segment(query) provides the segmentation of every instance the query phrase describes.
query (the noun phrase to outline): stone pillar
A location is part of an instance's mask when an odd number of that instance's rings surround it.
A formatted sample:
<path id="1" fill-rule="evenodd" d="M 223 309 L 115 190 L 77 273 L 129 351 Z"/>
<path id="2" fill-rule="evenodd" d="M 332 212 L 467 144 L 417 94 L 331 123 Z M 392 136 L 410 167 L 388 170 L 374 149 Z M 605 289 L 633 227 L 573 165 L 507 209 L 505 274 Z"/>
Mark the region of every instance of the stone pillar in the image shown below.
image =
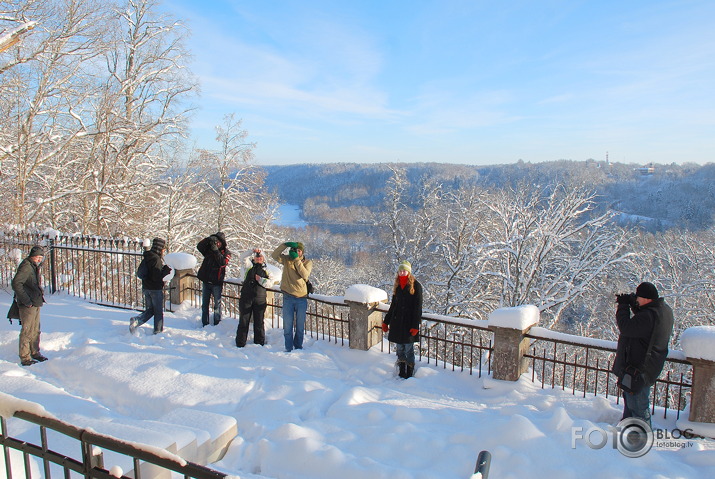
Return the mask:
<path id="1" fill-rule="evenodd" d="M 520 330 L 493 326 L 488 327 L 494 334 L 492 365 L 493 378 L 502 380 L 513 381 L 517 381 L 522 374 L 528 370 L 528 359 L 524 357 L 528 350 L 530 343 L 529 338 L 524 336 L 529 330 Z"/>
<path id="2" fill-rule="evenodd" d="M 528 351 L 530 344 L 529 338 L 525 337 L 532 326 L 538 323 L 540 315 L 538 309 L 532 305 L 525 305 L 516 307 L 500 308 L 491 313 L 489 317 L 489 328 L 494 334 L 492 369 L 494 379 L 513 381 L 517 381 L 521 375 L 528 370 L 528 359 L 524 357 Z"/>
<path id="3" fill-rule="evenodd" d="M 170 302 L 173 304 L 180 304 L 185 300 L 190 299 L 191 293 L 189 289 L 193 280 L 191 274 L 193 274 L 193 269 L 184 269 L 182 270 L 175 270 L 174 275 L 170 283 Z"/>
<path id="4" fill-rule="evenodd" d="M 703 359 L 686 358 L 692 364 L 693 370 L 693 376 L 691 392 L 690 409 L 689 421 L 696 422 L 711 423 L 715 423 L 715 402 L 713 399 L 715 396 L 715 362 Z"/>
<path id="5" fill-rule="evenodd" d="M 715 394 L 715 326 L 696 326 L 688 328 L 681 334 L 680 342 L 687 361 L 691 363 L 693 369 L 689 421 L 707 423 L 715 423 L 715 402 L 713 398 Z"/>
<path id="6" fill-rule="evenodd" d="M 383 313 L 375 309 L 379 302 L 367 304 L 346 300 L 344 301 L 349 307 L 349 345 L 351 349 L 357 349 L 366 351 L 379 342 L 381 338 L 381 328 Z"/>

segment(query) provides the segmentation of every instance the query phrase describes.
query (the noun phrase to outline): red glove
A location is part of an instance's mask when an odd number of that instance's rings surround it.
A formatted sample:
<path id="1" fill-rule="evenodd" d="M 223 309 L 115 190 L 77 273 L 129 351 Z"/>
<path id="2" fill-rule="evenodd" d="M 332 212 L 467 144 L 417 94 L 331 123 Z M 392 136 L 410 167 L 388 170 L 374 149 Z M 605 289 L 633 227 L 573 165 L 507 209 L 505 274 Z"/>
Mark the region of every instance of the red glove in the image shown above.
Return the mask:
<path id="1" fill-rule="evenodd" d="M 385 334 L 386 333 L 389 331 L 389 328 L 387 324 L 383 322 L 382 325 L 382 330 Z"/>
<path id="2" fill-rule="evenodd" d="M 417 336 L 419 332 L 419 330 L 414 328 L 412 329 L 410 329 L 410 335 L 413 336 Z"/>

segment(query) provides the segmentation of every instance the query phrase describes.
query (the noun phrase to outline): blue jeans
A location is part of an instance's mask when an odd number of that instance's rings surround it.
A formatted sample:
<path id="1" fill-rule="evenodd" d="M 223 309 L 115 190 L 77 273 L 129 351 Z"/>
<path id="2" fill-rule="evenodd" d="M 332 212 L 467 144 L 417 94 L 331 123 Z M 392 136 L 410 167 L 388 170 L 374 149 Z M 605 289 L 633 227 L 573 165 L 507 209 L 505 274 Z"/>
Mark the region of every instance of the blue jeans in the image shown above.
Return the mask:
<path id="1" fill-rule="evenodd" d="M 213 297 L 213 324 L 218 325 L 221 320 L 221 300 L 223 284 L 214 284 L 203 282 L 202 285 L 202 325 L 205 326 L 209 324 L 209 306 L 212 295 Z"/>
<path id="2" fill-rule="evenodd" d="M 154 334 L 159 333 L 163 331 L 163 327 L 164 299 L 163 290 L 148 290 L 144 289 L 143 294 L 145 306 L 145 310 L 137 316 L 133 318 L 136 322 L 137 327 L 145 323 L 154 316 Z"/>
<path id="3" fill-rule="evenodd" d="M 409 364 L 414 365 L 415 361 L 414 347 L 414 343 L 395 343 L 396 347 L 396 353 L 398 361 L 404 361 Z"/>
<path id="4" fill-rule="evenodd" d="M 304 331 L 307 308 L 307 297 L 299 298 L 283 292 L 283 322 L 285 346 L 285 350 L 289 352 L 293 349 L 302 349 L 303 345 Z M 295 335 L 293 333 L 295 323 Z"/>
<path id="5" fill-rule="evenodd" d="M 639 418 L 640 419 L 651 425 L 651 414 L 649 402 L 649 398 L 651 390 L 651 385 L 643 388 L 640 392 L 634 394 L 623 391 L 624 404 L 623 419 L 631 417 Z"/>

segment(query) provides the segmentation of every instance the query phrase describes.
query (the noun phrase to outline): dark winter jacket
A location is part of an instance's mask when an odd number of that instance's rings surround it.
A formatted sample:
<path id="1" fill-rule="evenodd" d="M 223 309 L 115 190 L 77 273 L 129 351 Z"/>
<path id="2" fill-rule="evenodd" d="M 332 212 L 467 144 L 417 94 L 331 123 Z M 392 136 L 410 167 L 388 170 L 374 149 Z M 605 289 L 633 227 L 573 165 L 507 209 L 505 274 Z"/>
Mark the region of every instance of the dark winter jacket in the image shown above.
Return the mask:
<path id="1" fill-rule="evenodd" d="M 262 278 L 268 278 L 269 276 L 263 263 L 253 263 L 253 265 L 247 272 L 240 293 L 239 308 L 242 310 L 249 310 L 253 304 L 266 304 L 266 289 L 262 283 L 256 280 L 256 275 Z"/>
<path id="2" fill-rule="evenodd" d="M 393 296 L 389 309 L 384 318 L 384 322 L 389 325 L 388 341 L 396 343 L 403 344 L 418 341 L 418 336 L 414 336 L 410 335 L 410 329 L 420 329 L 422 313 L 422 299 L 423 293 L 421 284 L 415 279 L 414 286 L 415 293 L 410 295 L 410 289 L 409 284 L 403 288 L 399 286 Z"/>
<path id="3" fill-rule="evenodd" d="M 222 233 L 217 233 L 201 240 L 197 245 L 197 248 L 204 257 L 197 276 L 201 281 L 212 284 L 223 284 L 225 277 L 225 270 L 230 258 L 230 252 L 227 248 L 225 238 Z M 217 241 L 220 241 L 222 247 L 218 247 Z"/>
<path id="4" fill-rule="evenodd" d="M 43 291 L 40 285 L 40 275 L 39 266 L 26 257 L 19 265 L 15 275 L 12 281 L 12 288 L 15 294 L 15 299 L 19 306 L 27 306 L 42 307 L 44 302 L 44 296 Z"/>
<path id="5" fill-rule="evenodd" d="M 171 272 L 171 268 L 163 263 L 161 252 L 153 249 L 143 252 L 144 261 L 148 269 L 148 274 L 142 281 L 142 288 L 146 290 L 162 290 L 164 286 L 163 278 Z"/>
<path id="6" fill-rule="evenodd" d="M 616 315 L 617 324 L 620 332 L 617 347 L 617 352 L 612 371 L 620 378 L 626 366 L 633 366 L 642 372 L 647 386 L 652 385 L 660 374 L 668 353 L 668 346 L 672 332 L 674 320 L 672 310 L 665 302 L 663 298 L 658 298 L 643 307 L 638 309 L 632 317 L 629 304 L 618 304 Z M 655 335 L 652 350 L 650 357 L 646 360 L 646 354 L 651 336 L 655 327 Z"/>

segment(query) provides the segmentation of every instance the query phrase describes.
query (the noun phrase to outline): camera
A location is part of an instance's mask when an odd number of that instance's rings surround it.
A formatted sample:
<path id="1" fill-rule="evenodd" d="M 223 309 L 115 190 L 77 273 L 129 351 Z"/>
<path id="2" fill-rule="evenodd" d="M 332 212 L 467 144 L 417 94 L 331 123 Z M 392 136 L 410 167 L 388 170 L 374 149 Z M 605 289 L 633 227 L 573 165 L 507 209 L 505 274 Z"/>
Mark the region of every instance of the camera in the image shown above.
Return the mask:
<path id="1" fill-rule="evenodd" d="M 617 303 L 620 304 L 634 305 L 637 304 L 636 298 L 636 294 L 634 293 L 627 293 L 623 294 L 617 294 L 616 297 Z"/>
<path id="2" fill-rule="evenodd" d="M 255 252 L 254 256 L 256 257 L 260 257 L 261 255 L 261 253 L 259 252 Z"/>

